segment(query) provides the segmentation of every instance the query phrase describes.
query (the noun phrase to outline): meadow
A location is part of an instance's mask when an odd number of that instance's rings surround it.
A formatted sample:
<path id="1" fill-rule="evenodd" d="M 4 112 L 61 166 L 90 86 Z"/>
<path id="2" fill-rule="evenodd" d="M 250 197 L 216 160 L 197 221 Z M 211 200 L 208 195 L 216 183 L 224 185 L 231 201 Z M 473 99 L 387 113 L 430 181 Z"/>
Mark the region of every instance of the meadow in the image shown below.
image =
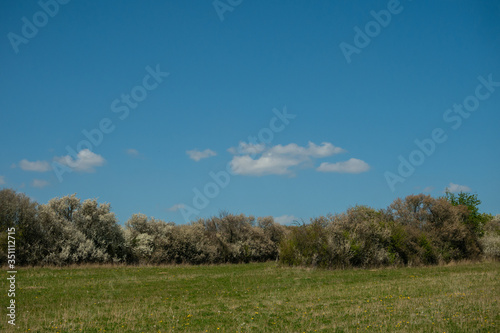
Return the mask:
<path id="1" fill-rule="evenodd" d="M 131 266 L 93 265 L 56 268 L 20 268 L 17 273 L 16 308 L 16 327 L 7 324 L 6 313 L 8 284 L 4 277 L 0 281 L 2 312 L 0 331 L 37 332 L 356 332 L 360 331 L 395 332 L 498 332 L 500 325 L 500 262 L 465 262 L 438 266 L 368 269 L 329 270 L 283 266 L 273 262 L 261 263 L 211 265 Z"/>

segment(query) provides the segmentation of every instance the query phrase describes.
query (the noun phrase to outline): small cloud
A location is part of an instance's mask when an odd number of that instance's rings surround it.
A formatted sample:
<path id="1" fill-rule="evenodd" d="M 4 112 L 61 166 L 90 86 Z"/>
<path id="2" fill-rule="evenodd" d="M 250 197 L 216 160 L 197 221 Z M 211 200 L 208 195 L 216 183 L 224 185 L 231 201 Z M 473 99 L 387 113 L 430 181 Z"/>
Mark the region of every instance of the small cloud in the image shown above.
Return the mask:
<path id="1" fill-rule="evenodd" d="M 202 159 L 203 159 L 215 156 L 217 155 L 215 151 L 208 149 L 203 150 L 205 151 L 200 151 L 196 149 L 192 150 L 186 151 L 186 154 L 192 159 L 197 162 Z"/>
<path id="2" fill-rule="evenodd" d="M 25 159 L 24 159 L 19 162 L 19 166 L 22 170 L 26 171 L 43 172 L 49 171 L 51 169 L 50 164 L 46 161 L 37 161 L 31 162 Z"/>
<path id="3" fill-rule="evenodd" d="M 349 173 L 356 174 L 368 171 L 370 167 L 367 163 L 358 159 L 352 158 L 344 162 L 331 163 L 325 162 L 320 165 L 317 169 L 317 171 L 324 172 L 328 172 Z"/>
<path id="4" fill-rule="evenodd" d="M 432 192 L 434 189 L 434 187 L 430 186 L 426 187 L 422 190 L 424 193 Z"/>
<path id="5" fill-rule="evenodd" d="M 18 166 L 14 163 L 12 163 L 10 167 L 13 169 L 14 169 Z"/>
<path id="6" fill-rule="evenodd" d="M 466 192 L 470 192 L 471 190 L 471 188 L 467 186 L 463 185 L 453 184 L 455 183 L 450 182 L 450 184 L 446 187 L 445 191 L 447 190 L 452 193 Z"/>
<path id="7" fill-rule="evenodd" d="M 44 180 L 34 179 L 31 185 L 34 187 L 38 188 L 42 188 L 49 185 L 50 184 L 49 182 Z"/>
<path id="8" fill-rule="evenodd" d="M 181 203 L 180 204 L 176 204 L 169 208 L 168 207 L 168 211 L 176 212 L 177 211 L 181 209 L 185 208 L 185 205 Z"/>
<path id="9" fill-rule="evenodd" d="M 292 215 L 281 215 L 283 216 L 275 217 L 274 216 L 274 221 L 277 223 L 284 225 L 290 224 L 299 219 Z"/>
<path id="10" fill-rule="evenodd" d="M 94 153 L 88 149 L 82 149 L 77 155 L 76 159 L 68 155 L 59 157 L 55 157 L 55 161 L 59 163 L 67 166 L 71 168 L 76 171 L 83 172 L 94 172 L 96 167 L 104 165 L 105 159 L 100 155 Z"/>
<path id="11" fill-rule="evenodd" d="M 4 176 L 0 176 L 0 185 L 4 185 L 6 182 L 5 181 L 5 177 Z"/>
<path id="12" fill-rule="evenodd" d="M 138 157 L 140 155 L 138 150 L 131 148 L 129 149 L 127 149 L 126 152 L 129 156 L 136 157 Z"/>

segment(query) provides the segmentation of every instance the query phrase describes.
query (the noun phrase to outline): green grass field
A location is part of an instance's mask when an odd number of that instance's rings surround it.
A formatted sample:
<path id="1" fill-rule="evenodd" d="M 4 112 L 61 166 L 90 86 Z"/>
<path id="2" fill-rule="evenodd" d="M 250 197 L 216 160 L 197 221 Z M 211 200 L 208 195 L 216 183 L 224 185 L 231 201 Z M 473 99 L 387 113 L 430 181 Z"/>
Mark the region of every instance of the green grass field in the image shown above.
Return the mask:
<path id="1" fill-rule="evenodd" d="M 0 324 L 0 331 L 47 332 L 299 332 L 346 332 L 367 331 L 390 332 L 498 332 L 500 328 L 500 263 L 463 263 L 454 265 L 416 268 L 391 268 L 372 270 L 355 269 L 334 271 L 281 267 L 274 263 L 206 266 L 116 267 L 29 268 L 18 270 L 16 298 L 16 330 L 7 323 L 6 309 L 8 284 L 6 278 L 1 279 L 2 320 Z"/>

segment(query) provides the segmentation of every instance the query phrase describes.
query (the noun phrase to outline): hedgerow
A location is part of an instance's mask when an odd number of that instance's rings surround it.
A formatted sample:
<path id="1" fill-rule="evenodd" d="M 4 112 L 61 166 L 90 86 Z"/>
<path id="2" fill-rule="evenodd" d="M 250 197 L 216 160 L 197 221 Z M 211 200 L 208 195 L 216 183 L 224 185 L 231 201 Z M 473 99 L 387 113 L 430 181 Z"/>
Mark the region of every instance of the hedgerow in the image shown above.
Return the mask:
<path id="1" fill-rule="evenodd" d="M 63 265 L 89 263 L 161 264 L 207 264 L 261 262 L 280 259 L 281 264 L 333 268 L 436 264 L 455 260 L 487 258 L 500 259 L 500 217 L 479 213 L 476 206 L 480 202 L 475 195 L 462 195 L 437 198 L 421 194 L 395 200 L 388 208 L 378 210 L 365 206 L 354 206 L 343 213 L 312 218 L 310 222 L 286 227 L 276 223 L 272 217 L 258 217 L 222 213 L 217 216 L 199 219 L 188 224 L 177 225 L 140 214 L 133 214 L 123 226 L 119 224 L 108 203 L 98 203 L 96 199 L 81 200 L 74 195 L 51 199 L 47 204 L 38 204 L 25 195 L 9 189 L 2 189 L 0 195 L 0 264 L 5 264 L 7 257 L 7 230 L 13 226 L 16 230 L 16 260 L 18 265 Z"/>

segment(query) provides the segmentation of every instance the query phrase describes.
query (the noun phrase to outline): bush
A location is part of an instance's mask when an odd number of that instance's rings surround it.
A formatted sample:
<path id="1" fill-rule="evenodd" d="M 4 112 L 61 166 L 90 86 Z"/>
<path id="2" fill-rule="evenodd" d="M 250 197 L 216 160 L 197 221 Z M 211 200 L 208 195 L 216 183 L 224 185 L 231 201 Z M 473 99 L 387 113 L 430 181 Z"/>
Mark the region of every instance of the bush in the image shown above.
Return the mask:
<path id="1" fill-rule="evenodd" d="M 311 223 L 286 227 L 275 223 L 272 217 L 255 218 L 251 216 L 229 214 L 224 212 L 214 217 L 198 220 L 186 225 L 177 225 L 140 214 L 133 214 L 122 229 L 108 203 L 101 204 L 95 199 L 82 201 L 74 195 L 51 199 L 46 205 L 41 205 L 10 189 L 0 190 L 0 263 L 6 263 L 7 235 L 6 230 L 12 227 L 16 229 L 16 260 L 19 265 L 64 265 L 77 263 L 112 263 L 117 262 L 158 264 L 179 263 L 200 264 L 257 262 L 280 259 L 283 264 L 331 268 L 372 267 L 387 265 L 419 265 L 478 258 L 482 255 L 487 258 L 500 259 L 500 217 L 479 213 L 477 207 L 480 202 L 475 195 L 463 194 L 455 195 L 448 193 L 446 197 L 436 198 L 421 194 L 395 200 L 386 210 L 377 210 L 364 206 L 355 206 L 344 213 L 311 219 Z"/>
<path id="2" fill-rule="evenodd" d="M 447 262 L 451 260 L 455 260 L 476 258 L 480 253 L 477 234 L 467 224 L 469 213 L 466 207 L 460 205 L 455 206 L 444 198 L 435 199 L 428 195 L 408 195 L 404 200 L 400 199 L 395 200 L 388 208 L 385 213 L 388 219 L 403 226 L 407 235 L 413 235 L 407 239 L 408 244 L 405 248 L 407 252 L 402 256 L 408 260 L 406 264 L 431 264 L 441 261 Z"/>
<path id="3" fill-rule="evenodd" d="M 492 259 L 500 260 L 500 215 L 493 218 L 484 225 L 484 230 L 485 234 L 480 240 L 481 247 L 485 258 Z"/>
<path id="4" fill-rule="evenodd" d="M 283 264 L 294 265 L 307 265 L 332 268 L 363 267 L 379 266 L 391 262 L 386 246 L 390 240 L 390 230 L 387 224 L 383 222 L 381 213 L 364 206 L 357 206 L 349 209 L 346 213 L 313 219 L 310 224 L 305 224 L 293 228 L 283 241 L 280 247 L 280 259 Z"/>
<path id="5" fill-rule="evenodd" d="M 21 265 L 25 265 L 36 264 L 40 259 L 42 255 L 41 253 L 44 241 L 38 221 L 38 204 L 22 193 L 17 193 L 11 189 L 4 189 L 0 191 L 0 264 L 6 264 L 8 243 L 7 240 L 7 229 L 15 227 L 16 251 L 16 262 Z"/>
<path id="6" fill-rule="evenodd" d="M 257 226 L 254 218 L 243 215 L 223 214 L 219 216 L 206 219 L 201 219 L 188 225 L 177 226 L 173 223 L 169 223 L 152 218 L 148 219 L 145 215 L 139 214 L 133 215 L 126 224 L 125 241 L 132 255 L 131 260 L 137 262 L 156 263 L 188 263 L 192 264 L 215 263 L 233 263 L 270 260 L 276 258 L 278 254 L 278 243 L 282 236 L 283 230 L 282 226 L 276 225 L 271 218 L 260 219 Z"/>
<path id="7" fill-rule="evenodd" d="M 117 223 L 114 215 L 110 210 L 109 204 L 98 204 L 96 200 L 87 200 L 83 203 L 74 195 L 51 199 L 46 205 L 38 205 L 23 194 L 17 194 L 14 190 L 5 189 L 0 192 L 0 222 L 2 229 L 0 233 L 0 243 L 6 242 L 6 235 L 5 230 L 10 227 L 16 227 L 16 262 L 20 265 L 34 265 L 41 264 L 62 265 L 75 263 L 123 261 L 125 257 L 123 231 Z M 2 245 L 2 251 L 8 247 Z M 6 256 L 2 255 L 1 263 Z"/>
<path id="8" fill-rule="evenodd" d="M 411 265 L 434 264 L 455 260 L 479 258 L 481 251 L 477 230 L 470 227 L 470 212 L 465 205 L 454 205 L 445 198 L 433 198 L 428 195 L 419 194 L 396 200 L 385 210 L 378 211 L 366 206 L 358 206 L 351 208 L 345 213 L 312 219 L 310 224 L 293 227 L 282 241 L 280 247 L 280 259 L 283 264 L 337 268 L 352 267 L 369 267 L 385 265 Z M 482 243 L 493 253 L 496 248 L 492 238 L 488 238 Z"/>
<path id="9" fill-rule="evenodd" d="M 314 220 L 309 224 L 305 224 L 298 226 L 292 227 L 290 233 L 282 241 L 280 245 L 280 261 L 285 264 L 292 265 L 308 265 L 324 267 L 328 267 L 328 260 L 330 256 L 328 252 L 327 238 L 324 230 L 326 223 L 322 217 Z"/>
<path id="10" fill-rule="evenodd" d="M 126 251 L 124 245 L 124 237 L 122 228 L 117 223 L 116 217 L 111 211 L 110 204 L 99 204 L 96 199 L 88 199 L 83 202 L 79 208 L 77 216 L 73 219 L 78 230 L 82 232 L 86 238 L 92 241 L 96 250 L 103 253 L 102 260 L 106 262 L 111 260 L 114 262 L 119 262 L 126 259 Z"/>

